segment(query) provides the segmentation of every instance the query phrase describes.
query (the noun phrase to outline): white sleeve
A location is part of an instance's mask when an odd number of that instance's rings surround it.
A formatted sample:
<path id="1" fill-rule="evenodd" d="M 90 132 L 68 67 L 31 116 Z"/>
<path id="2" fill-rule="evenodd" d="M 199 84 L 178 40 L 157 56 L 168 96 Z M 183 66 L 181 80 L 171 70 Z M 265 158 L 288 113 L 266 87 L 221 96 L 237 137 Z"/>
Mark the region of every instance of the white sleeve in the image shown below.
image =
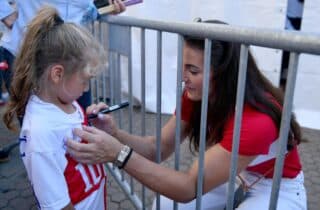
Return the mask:
<path id="1" fill-rule="evenodd" d="M 70 200 L 68 192 L 67 184 L 64 177 L 64 170 L 61 166 L 63 155 L 59 154 L 51 153 L 46 153 L 32 152 L 34 153 L 29 153 L 25 160 L 25 163 L 32 186 L 36 197 L 38 201 L 41 208 L 45 210 L 61 209 L 70 203 Z"/>

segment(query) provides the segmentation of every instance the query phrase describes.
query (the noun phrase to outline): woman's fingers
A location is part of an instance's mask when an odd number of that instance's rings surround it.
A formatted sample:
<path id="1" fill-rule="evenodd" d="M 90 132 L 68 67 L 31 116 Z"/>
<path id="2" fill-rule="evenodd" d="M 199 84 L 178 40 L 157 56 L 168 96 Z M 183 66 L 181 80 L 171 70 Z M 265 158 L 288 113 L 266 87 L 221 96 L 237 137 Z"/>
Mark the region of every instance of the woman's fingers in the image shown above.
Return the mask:
<path id="1" fill-rule="evenodd" d="M 75 140 L 68 139 L 66 143 L 68 152 L 71 156 L 80 162 L 85 163 L 104 163 L 109 162 L 114 160 L 117 154 L 121 148 L 121 143 L 108 134 L 96 128 L 87 126 L 83 126 L 83 130 L 79 129 L 74 129 L 73 134 L 80 137 L 88 143 L 84 143 L 73 141 Z"/>
<path id="2" fill-rule="evenodd" d="M 91 149 L 90 148 L 91 146 L 87 144 L 83 144 L 73 140 L 74 139 L 67 139 L 66 146 L 67 144 L 67 150 L 70 155 L 74 158 L 80 162 L 85 163 L 91 163 L 93 162 L 92 158 L 93 158 L 90 152 Z"/>
<path id="3" fill-rule="evenodd" d="M 76 128 L 73 130 L 73 134 L 88 142 L 88 143 L 92 143 L 98 140 L 96 136 L 100 131 L 94 127 L 88 126 L 83 126 L 82 129 Z"/>

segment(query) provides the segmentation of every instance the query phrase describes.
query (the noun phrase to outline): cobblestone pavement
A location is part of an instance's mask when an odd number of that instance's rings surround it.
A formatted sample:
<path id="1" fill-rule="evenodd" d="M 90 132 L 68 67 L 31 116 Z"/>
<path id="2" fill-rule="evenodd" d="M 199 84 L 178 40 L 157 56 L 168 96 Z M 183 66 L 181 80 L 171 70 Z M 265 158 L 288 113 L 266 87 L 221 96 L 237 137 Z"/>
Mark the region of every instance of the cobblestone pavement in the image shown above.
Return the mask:
<path id="1" fill-rule="evenodd" d="M 37 209 L 35 200 L 22 163 L 19 156 L 18 147 L 11 151 L 9 162 L 0 162 L 0 210 L 30 210 Z M 308 202 L 309 210 L 318 210 L 320 205 L 319 197 L 320 195 L 320 130 L 303 129 L 303 136 L 310 141 L 302 143 L 299 149 L 302 159 L 305 176 L 305 184 L 308 194 Z M 108 204 L 109 210 L 126 209 L 133 209 L 135 208 L 109 173 L 108 180 L 108 185 L 107 189 L 108 193 Z M 8 131 L 0 119 L 0 146 L 3 146 L 13 142 L 17 139 L 17 135 Z M 184 143 L 181 149 L 181 170 L 186 170 L 192 162 L 193 158 L 188 151 L 188 145 Z M 147 114 L 146 116 L 147 134 L 154 134 L 156 120 L 154 114 Z M 140 116 L 134 115 L 133 131 L 139 134 L 141 129 L 138 125 L 141 125 Z M 150 209 L 155 194 L 147 189 L 146 192 L 146 206 Z M 139 197 L 141 194 L 141 185 L 134 181 L 134 188 Z M 173 159 L 172 157 L 163 164 L 165 165 L 173 167 Z M 123 119 L 122 123 L 125 129 L 128 128 L 128 123 L 123 114 L 124 121 Z M 169 116 L 162 116 L 162 124 L 166 122 Z M 0 117 L 2 117 L 3 108 L 0 108 Z M 124 177 L 128 179 L 126 174 Z"/>

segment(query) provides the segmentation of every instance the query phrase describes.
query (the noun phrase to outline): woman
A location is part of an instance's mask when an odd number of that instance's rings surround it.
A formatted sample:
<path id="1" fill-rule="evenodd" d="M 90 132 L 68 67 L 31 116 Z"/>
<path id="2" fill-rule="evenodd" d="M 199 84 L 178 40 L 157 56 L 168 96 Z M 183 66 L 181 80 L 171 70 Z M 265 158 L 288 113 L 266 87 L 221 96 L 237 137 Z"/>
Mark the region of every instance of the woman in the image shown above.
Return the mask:
<path id="1" fill-rule="evenodd" d="M 131 135 L 122 130 L 118 129 L 110 116 L 99 115 L 93 122 L 96 127 L 84 127 L 84 132 L 75 128 L 74 133 L 83 138 L 88 139 L 89 144 L 80 144 L 74 141 L 68 140 L 67 144 L 71 155 L 81 162 L 88 163 L 114 162 L 132 176 L 148 187 L 167 197 L 161 197 L 161 209 L 172 209 L 172 203 L 170 199 L 184 203 L 179 205 L 179 209 L 195 209 L 195 201 L 198 171 L 198 160 L 196 160 L 187 172 L 176 171 L 154 163 L 156 152 L 156 140 L 155 136 L 142 137 Z M 249 53 L 244 107 L 242 121 L 237 172 L 247 186 L 258 180 L 259 181 L 249 188 L 250 196 L 239 205 L 237 209 L 268 209 L 272 184 L 273 171 L 276 153 L 275 149 L 279 132 L 283 95 L 280 89 L 273 86 L 260 72 L 251 54 Z M 213 40 L 212 45 L 210 86 L 208 108 L 206 149 L 204 163 L 204 180 L 202 205 L 204 209 L 223 209 L 226 201 L 226 187 L 224 186 L 228 179 L 231 165 L 231 153 L 236 97 L 237 80 L 240 52 L 240 45 L 235 43 Z M 193 149 L 198 150 L 199 144 L 201 103 L 203 76 L 204 40 L 186 36 L 183 53 L 183 78 L 185 85 L 182 101 L 181 139 L 188 136 Z M 303 183 L 303 174 L 297 148 L 301 139 L 299 126 L 292 116 L 288 143 L 277 209 L 306 209 L 306 195 Z M 174 114 L 161 130 L 161 156 L 164 160 L 173 152 L 174 146 L 176 118 Z M 96 113 L 107 105 L 99 104 L 88 108 L 87 113 Z M 204 21 L 208 23 L 224 24 L 219 21 Z"/>

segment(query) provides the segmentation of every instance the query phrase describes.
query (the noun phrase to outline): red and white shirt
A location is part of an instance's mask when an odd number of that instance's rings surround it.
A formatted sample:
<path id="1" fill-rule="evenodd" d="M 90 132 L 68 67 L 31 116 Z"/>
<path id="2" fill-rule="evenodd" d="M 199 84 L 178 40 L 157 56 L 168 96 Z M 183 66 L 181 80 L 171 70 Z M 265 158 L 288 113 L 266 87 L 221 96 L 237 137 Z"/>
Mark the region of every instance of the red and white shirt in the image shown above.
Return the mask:
<path id="1" fill-rule="evenodd" d="M 22 127 L 20 134 L 20 150 L 23 162 L 25 166 L 38 203 L 41 209 L 51 210 L 56 209 L 61 209 L 71 202 L 76 209 L 87 210 L 95 209 L 96 210 L 106 210 L 106 174 L 103 164 L 97 164 L 90 165 L 78 163 L 66 153 L 65 142 L 66 138 L 77 139 L 72 133 L 72 129 L 77 128 L 81 128 L 81 125 L 85 123 L 85 118 L 81 108 L 75 101 L 73 104 L 77 111 L 71 114 L 64 113 L 61 109 L 54 105 L 43 101 L 33 94 L 29 100 L 27 105 Z M 83 141 L 80 138 L 76 141 Z"/>
<path id="2" fill-rule="evenodd" d="M 260 174 L 264 174 L 268 171 L 274 168 L 277 149 L 279 131 L 269 115 L 263 113 L 258 111 L 245 103 L 242 118 L 242 122 L 240 136 L 239 154 L 249 156 L 258 156 L 249 165 L 246 170 L 259 173 Z M 297 177 L 302 168 L 296 145 L 294 149 L 287 153 L 284 164 L 283 177 L 290 178 Z M 234 115 L 226 121 L 222 139 L 219 143 L 227 150 L 231 152 L 232 150 L 232 146 L 234 122 Z M 190 121 L 192 110 L 192 101 L 187 96 L 185 91 L 182 97 L 182 115 L 181 119 L 186 122 Z M 267 178 L 273 178 L 273 170 L 266 175 Z"/>

